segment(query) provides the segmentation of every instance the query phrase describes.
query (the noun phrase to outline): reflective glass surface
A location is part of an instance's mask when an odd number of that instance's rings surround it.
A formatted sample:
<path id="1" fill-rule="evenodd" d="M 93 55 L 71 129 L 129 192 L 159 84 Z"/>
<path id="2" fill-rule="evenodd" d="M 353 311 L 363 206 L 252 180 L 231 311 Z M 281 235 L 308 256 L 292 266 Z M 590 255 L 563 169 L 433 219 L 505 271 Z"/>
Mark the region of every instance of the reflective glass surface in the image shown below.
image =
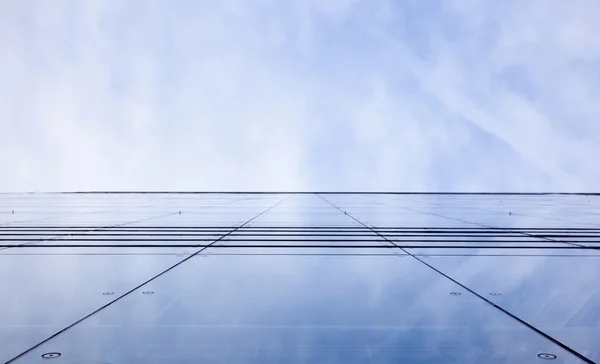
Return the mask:
<path id="1" fill-rule="evenodd" d="M 0 296 L 4 302 L 0 311 L 0 362 L 21 363 L 320 363 L 591 363 L 599 361 L 600 313 L 598 197 L 594 195 L 528 194 L 499 195 L 453 194 L 110 193 L 48 194 L 0 194 Z"/>

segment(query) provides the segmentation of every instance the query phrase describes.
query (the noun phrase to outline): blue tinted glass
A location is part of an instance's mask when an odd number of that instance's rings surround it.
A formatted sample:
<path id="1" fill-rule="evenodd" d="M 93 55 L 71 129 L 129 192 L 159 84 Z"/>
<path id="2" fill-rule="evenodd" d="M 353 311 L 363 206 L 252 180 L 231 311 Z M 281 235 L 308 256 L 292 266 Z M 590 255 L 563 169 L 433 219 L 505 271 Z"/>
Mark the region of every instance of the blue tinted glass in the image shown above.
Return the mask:
<path id="1" fill-rule="evenodd" d="M 597 287 L 600 232 L 597 196 L 584 195 L 353 194 L 143 193 L 99 194 L 0 194 L 0 294 L 4 302 L 0 314 L 0 361 L 22 362 L 105 363 L 278 363 L 282 362 L 391 363 L 520 363 L 540 362 L 573 363 L 600 361 L 597 345 L 600 298 Z"/>
<path id="2" fill-rule="evenodd" d="M 479 294 L 532 324 L 595 361 L 600 361 L 600 351 L 598 345 L 600 334 L 600 291 L 598 281 L 600 274 L 600 256 L 595 252 L 589 255 L 583 253 L 576 256 L 541 256 L 513 257 L 503 256 L 432 257 L 426 262 L 471 288 Z"/>
<path id="3" fill-rule="evenodd" d="M 573 356 L 426 267 L 412 257 L 294 256 L 214 256 L 196 257 L 46 343 L 24 356 L 23 361 L 34 361 L 46 352 L 60 352 L 65 360 L 120 363 L 209 362 L 312 362 L 316 361 L 355 362 L 457 363 L 472 362 L 506 363 L 536 361 L 538 353 L 550 353 L 559 357 L 557 362 L 572 363 L 579 361 Z"/>
<path id="4" fill-rule="evenodd" d="M 52 249 L 32 248 L 19 253 L 19 249 L 8 249 L 0 252 L 0 295 L 2 299 L 2 308 L 0 312 L 0 358 L 2 362 L 36 344 L 47 337 L 105 304 L 173 264 L 180 259 L 174 255 L 163 256 L 161 250 L 160 255 L 120 254 L 116 252 L 78 252 L 73 251 L 58 253 Z"/>

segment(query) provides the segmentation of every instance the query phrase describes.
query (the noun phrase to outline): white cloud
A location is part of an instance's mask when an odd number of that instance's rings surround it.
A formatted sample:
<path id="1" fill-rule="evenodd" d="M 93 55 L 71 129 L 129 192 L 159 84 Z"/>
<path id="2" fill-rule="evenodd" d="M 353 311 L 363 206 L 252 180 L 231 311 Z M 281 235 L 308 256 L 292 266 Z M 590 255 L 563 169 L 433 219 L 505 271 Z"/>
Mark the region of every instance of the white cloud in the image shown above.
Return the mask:
<path id="1" fill-rule="evenodd" d="M 385 1 L 313 1 L 279 2 L 266 0 L 253 2 L 91 2 L 79 3 L 9 2 L 2 5 L 0 79 L 0 160 L 3 166 L 1 190 L 177 189 L 340 190 L 593 190 L 600 176 L 591 157 L 598 153 L 598 135 L 600 54 L 594 1 L 482 4 L 462 1 L 408 4 Z"/>

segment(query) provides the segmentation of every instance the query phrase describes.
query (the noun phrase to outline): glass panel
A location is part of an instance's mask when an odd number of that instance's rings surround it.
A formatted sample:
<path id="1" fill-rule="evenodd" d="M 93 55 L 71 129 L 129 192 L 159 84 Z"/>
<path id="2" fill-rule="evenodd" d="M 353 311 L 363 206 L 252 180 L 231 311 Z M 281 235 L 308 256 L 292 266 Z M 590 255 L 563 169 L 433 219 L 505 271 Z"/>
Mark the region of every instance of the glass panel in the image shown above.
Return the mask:
<path id="1" fill-rule="evenodd" d="M 421 256 L 554 256 L 558 257 L 563 256 L 600 256 L 600 251 L 596 249 L 582 249 L 572 248 L 564 249 L 542 248 L 530 248 L 526 249 L 518 248 L 505 248 L 499 249 L 495 247 L 483 248 L 455 248 L 433 247 L 424 248 L 404 249 L 408 253 Z"/>
<path id="2" fill-rule="evenodd" d="M 410 257 L 390 256 L 209 256 L 190 260 L 63 333 L 24 355 L 17 362 L 39 362 L 45 353 L 57 352 L 67 362 L 154 363 L 176 362 L 181 363 L 215 362 L 240 363 L 320 362 L 359 363 L 524 363 L 539 360 L 538 355 L 555 355 L 557 363 L 579 363 L 578 359 L 554 344 Z"/>
<path id="3" fill-rule="evenodd" d="M 371 227 L 425 227 L 429 226 L 450 227 L 472 227 L 472 224 L 461 221 L 449 219 L 442 217 L 419 212 L 414 208 L 406 207 L 404 202 L 395 202 L 395 197 L 389 196 L 385 199 L 372 196 L 353 196 L 323 195 L 324 199 L 352 216 L 364 224 Z"/>
<path id="4" fill-rule="evenodd" d="M 108 195 L 103 196 L 99 195 L 30 194 L 22 195 L 5 195 L 0 198 L 1 208 L 6 212 L 0 221 L 0 226 L 38 226 L 91 225 L 95 226 L 125 222 L 166 213 L 163 210 L 168 206 L 168 202 L 148 197 L 125 196 L 119 197 Z"/>
<path id="5" fill-rule="evenodd" d="M 12 357 L 45 339 L 54 333 L 106 304 L 182 259 L 174 255 L 139 255 L 140 251 L 125 255 L 118 255 L 111 251 L 109 256 L 97 251 L 92 253 L 88 250 L 77 252 L 69 249 L 69 255 L 63 255 L 55 248 L 4 249 L 0 255 L 0 297 L 2 297 L 2 308 L 0 312 L 0 362 L 4 362 Z"/>
<path id="6" fill-rule="evenodd" d="M 600 361 L 600 350 L 598 344 L 600 333 L 600 286 L 597 281 L 600 276 L 600 258 L 596 249 L 588 254 L 582 252 L 576 256 L 503 256 L 431 257 L 426 262 L 474 290 L 478 293 L 593 360 Z"/>
<path id="7" fill-rule="evenodd" d="M 362 195 L 354 198 L 364 200 L 374 205 L 385 206 L 401 211 L 409 215 L 422 214 L 442 219 L 447 221 L 438 220 L 435 225 L 443 226 L 449 224 L 464 223 L 481 226 L 490 226 L 502 228 L 551 227 L 572 227 L 587 228 L 600 227 L 597 218 L 598 196 L 558 195 L 451 195 L 438 194 L 436 195 L 386 195 L 366 196 Z M 343 203 L 337 206 L 343 207 Z"/>
<path id="8" fill-rule="evenodd" d="M 283 201 L 265 214 L 252 221 L 248 226 L 251 227 L 296 227 L 300 226 L 325 227 L 361 227 L 363 226 L 344 215 L 321 199 L 314 195 L 293 195 L 284 197 Z"/>

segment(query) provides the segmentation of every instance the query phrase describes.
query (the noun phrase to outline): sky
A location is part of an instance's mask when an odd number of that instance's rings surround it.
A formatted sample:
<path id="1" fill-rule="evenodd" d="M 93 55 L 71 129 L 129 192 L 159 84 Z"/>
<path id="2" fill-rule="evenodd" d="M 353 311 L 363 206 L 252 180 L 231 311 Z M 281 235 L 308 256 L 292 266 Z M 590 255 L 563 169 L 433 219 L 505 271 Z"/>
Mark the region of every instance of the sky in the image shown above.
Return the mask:
<path id="1" fill-rule="evenodd" d="M 598 191 L 600 144 L 600 22 L 600 2 L 593 0 L 531 0 L 527 1 L 429 0 L 402 1 L 356 0 L 74 1 L 2 0 L 0 4 L 0 191 L 163 190 L 494 191 Z"/>

